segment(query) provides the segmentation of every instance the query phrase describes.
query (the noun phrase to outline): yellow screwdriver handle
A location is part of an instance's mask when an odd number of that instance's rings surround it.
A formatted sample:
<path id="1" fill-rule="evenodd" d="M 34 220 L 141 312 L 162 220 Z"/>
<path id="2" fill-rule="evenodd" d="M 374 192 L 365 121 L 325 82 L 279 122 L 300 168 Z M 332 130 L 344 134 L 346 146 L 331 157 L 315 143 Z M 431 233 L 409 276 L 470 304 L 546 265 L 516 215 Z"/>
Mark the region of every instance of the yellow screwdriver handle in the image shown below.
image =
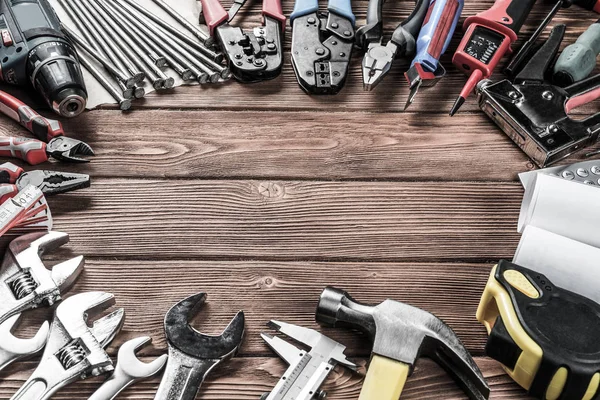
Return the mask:
<path id="1" fill-rule="evenodd" d="M 389 358 L 377 355 L 373 355 L 359 398 L 359 400 L 398 400 L 401 394 L 410 373 L 410 366 L 399 361 L 393 360 Z"/>

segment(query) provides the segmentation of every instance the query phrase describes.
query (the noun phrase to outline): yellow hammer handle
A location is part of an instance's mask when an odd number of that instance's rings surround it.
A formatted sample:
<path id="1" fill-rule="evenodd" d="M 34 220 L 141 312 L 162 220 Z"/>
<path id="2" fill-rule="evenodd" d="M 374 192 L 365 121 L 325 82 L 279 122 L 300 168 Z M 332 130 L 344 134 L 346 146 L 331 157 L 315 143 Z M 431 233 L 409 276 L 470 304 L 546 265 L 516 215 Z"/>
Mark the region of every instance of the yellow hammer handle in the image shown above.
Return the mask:
<path id="1" fill-rule="evenodd" d="M 374 355 L 371 362 L 358 400 L 398 400 L 401 394 L 408 377 L 410 370 L 409 366 L 401 362 L 382 356 Z"/>

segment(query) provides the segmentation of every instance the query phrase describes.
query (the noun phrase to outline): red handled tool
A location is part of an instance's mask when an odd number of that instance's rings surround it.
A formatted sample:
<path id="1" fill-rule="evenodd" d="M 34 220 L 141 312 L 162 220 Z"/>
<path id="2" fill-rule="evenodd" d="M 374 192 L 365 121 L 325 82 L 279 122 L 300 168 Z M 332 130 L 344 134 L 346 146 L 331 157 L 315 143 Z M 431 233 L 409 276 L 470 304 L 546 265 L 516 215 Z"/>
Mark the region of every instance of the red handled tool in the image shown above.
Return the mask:
<path id="1" fill-rule="evenodd" d="M 5 92 L 0 91 L 0 111 L 9 117 L 18 122 L 38 139 L 33 139 L 6 137 L 0 137 L 0 156 L 19 158 L 33 165 L 47 161 L 49 157 L 65 162 L 88 162 L 78 156 L 95 154 L 90 146 L 81 141 L 65 137 L 62 125 L 58 121 L 44 118 L 31 108 L 19 100 Z"/>
<path id="2" fill-rule="evenodd" d="M 62 193 L 83 188 L 90 187 L 90 176 L 85 174 L 71 173 L 41 170 L 37 170 L 25 172 L 22 168 L 14 164 L 8 162 L 0 165 L 0 204 L 12 197 L 29 185 L 35 186 L 39 189 L 46 195 Z"/>
<path id="3" fill-rule="evenodd" d="M 452 108 L 450 115 L 455 115 L 479 82 L 490 77 L 502 58 L 508 53 L 512 51 L 511 46 L 518 38 L 518 34 L 537 0 L 497 0 L 492 8 L 477 15 L 467 18 L 464 24 L 465 35 L 454 56 L 453 61 L 454 65 L 466 74 L 470 76 L 459 97 Z"/>

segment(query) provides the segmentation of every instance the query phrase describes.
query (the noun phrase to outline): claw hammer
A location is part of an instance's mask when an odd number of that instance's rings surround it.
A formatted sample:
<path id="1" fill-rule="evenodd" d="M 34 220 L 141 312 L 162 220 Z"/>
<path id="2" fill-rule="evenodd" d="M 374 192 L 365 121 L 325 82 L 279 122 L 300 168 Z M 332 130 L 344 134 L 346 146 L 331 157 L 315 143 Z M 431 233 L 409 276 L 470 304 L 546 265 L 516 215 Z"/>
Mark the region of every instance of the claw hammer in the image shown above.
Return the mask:
<path id="1" fill-rule="evenodd" d="M 368 334 L 373 341 L 372 357 L 359 400 L 398 400 L 408 377 L 411 375 L 418 358 L 422 355 L 431 358 L 446 370 L 459 384 L 471 400 L 483 400 L 488 398 L 490 390 L 478 367 L 455 333 L 442 321 L 428 312 L 394 300 L 387 300 L 375 306 L 358 303 L 342 290 L 329 287 L 323 291 L 317 309 L 316 318 L 319 323 L 328 326 L 343 326 L 359 330 Z"/>

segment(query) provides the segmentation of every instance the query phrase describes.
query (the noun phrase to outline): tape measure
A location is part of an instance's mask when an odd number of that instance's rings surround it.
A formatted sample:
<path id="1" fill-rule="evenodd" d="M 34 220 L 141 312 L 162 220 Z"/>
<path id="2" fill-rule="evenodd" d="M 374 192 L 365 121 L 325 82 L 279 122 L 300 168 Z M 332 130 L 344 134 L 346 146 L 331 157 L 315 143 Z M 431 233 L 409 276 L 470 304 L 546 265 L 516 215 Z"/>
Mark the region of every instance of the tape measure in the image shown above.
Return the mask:
<path id="1" fill-rule="evenodd" d="M 485 350 L 488 356 L 500 362 L 511 377 L 534 397 L 546 400 L 589 400 L 600 398 L 600 305 L 587 298 L 555 286 L 548 278 L 543 275 L 503 260 L 492 271 L 477 311 L 477 318 L 487 329 L 489 336 Z"/>

